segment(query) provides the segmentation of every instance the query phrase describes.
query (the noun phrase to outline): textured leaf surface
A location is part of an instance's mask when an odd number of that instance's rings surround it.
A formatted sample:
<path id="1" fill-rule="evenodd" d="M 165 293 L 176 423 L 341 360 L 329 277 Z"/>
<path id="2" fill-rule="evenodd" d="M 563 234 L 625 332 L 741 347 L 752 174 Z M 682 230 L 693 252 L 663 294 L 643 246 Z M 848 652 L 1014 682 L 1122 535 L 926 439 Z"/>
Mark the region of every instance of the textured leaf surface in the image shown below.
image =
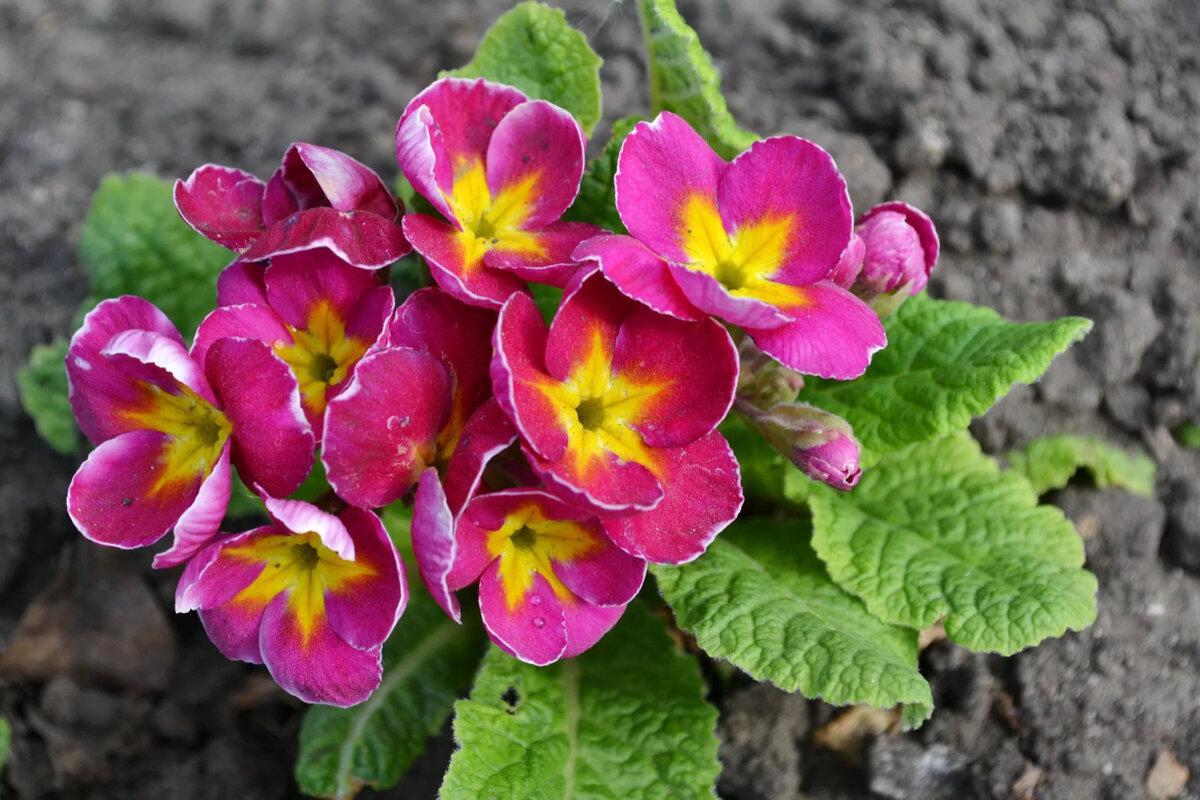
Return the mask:
<path id="1" fill-rule="evenodd" d="M 202 319 L 215 305 L 217 275 L 234 258 L 233 254 L 196 233 L 181 220 L 173 204 L 170 184 L 164 180 L 141 174 L 107 175 L 95 194 L 81 233 L 79 255 L 90 277 L 92 302 L 125 294 L 136 294 L 148 299 L 164 311 L 186 337 L 190 337 Z"/>
<path id="2" fill-rule="evenodd" d="M 914 726 L 928 717 L 932 709 L 931 689 L 917 669 L 917 632 L 881 622 L 869 613 L 861 601 L 833 582 L 809 545 L 811 530 L 808 520 L 742 520 L 721 534 L 698 560 L 681 566 L 652 566 L 658 585 L 682 628 L 693 633 L 707 654 L 727 660 L 756 679 L 835 704 L 865 703 L 884 708 L 905 703 L 905 722 Z"/>
<path id="3" fill-rule="evenodd" d="M 822 487 L 811 492 L 815 548 L 835 581 L 864 600 L 869 611 L 885 621 L 921 629 L 944 617 L 947 636 L 970 649 L 1010 654 L 1070 629 L 1079 630 L 1095 620 L 1095 576 L 1081 568 L 1084 558 L 1083 544 L 1069 521 L 1053 506 L 1039 506 L 1032 486 L 1018 474 L 1001 471 L 967 434 L 957 434 L 932 442 L 919 444 L 887 457 L 868 472 L 854 490 L 843 495 Z"/>
<path id="4" fill-rule="evenodd" d="M 365 702 L 348 710 L 316 705 L 307 710 L 301 730 L 295 776 L 301 791 L 314 796 L 340 799 L 353 797 L 362 786 L 385 788 L 396 783 L 414 759 L 424 751 L 427 738 L 441 730 L 459 693 L 468 687 L 482 648 L 482 632 L 475 626 L 459 626 L 446 617 L 428 595 L 418 587 L 409 606 L 384 649 L 384 675 L 380 689 Z"/>
<path id="5" fill-rule="evenodd" d="M 1038 494 L 1054 489 L 1063 488 L 1079 470 L 1087 470 L 1098 488 L 1118 487 L 1145 496 L 1153 496 L 1156 467 L 1154 461 L 1145 455 L 1128 453 L 1100 439 L 1071 435 L 1056 435 L 1037 439 L 1024 448 L 1008 454 L 1007 458 L 1010 468 L 1027 478 Z"/>
<path id="6" fill-rule="evenodd" d="M 26 411 L 32 418 L 39 435 L 60 453 L 70 453 L 76 450 L 80 441 L 79 435 L 69 403 L 67 382 L 64 361 L 68 345 L 67 340 L 60 340 L 51 344 L 38 346 L 31 351 L 28 362 L 18 372 L 17 379 L 20 399 Z"/>
<path id="7" fill-rule="evenodd" d="M 664 110 L 674 112 L 689 122 L 723 158 L 730 159 L 745 149 L 758 138 L 754 133 L 740 128 L 734 120 L 721 93 L 719 75 L 696 33 L 681 16 L 673 0 L 639 0 L 639 6 L 646 42 L 652 115 Z"/>
<path id="8" fill-rule="evenodd" d="M 454 753 L 440 796 L 444 800 L 535 798 L 539 800 L 619 800 L 711 798 L 718 771 L 715 709 L 703 700 L 704 688 L 695 660 L 677 651 L 666 634 L 664 624 L 635 602 L 615 629 L 587 653 L 543 669 L 527 665 L 493 648 L 485 658 L 470 698 L 457 704 L 454 731 L 460 749 Z"/>
<path id="9" fill-rule="evenodd" d="M 910 299 L 887 320 L 888 347 L 876 354 L 864 377 L 846 383 L 810 378 L 798 398 L 838 414 L 850 421 L 865 451 L 865 462 L 914 443 L 965 429 L 971 418 L 983 413 L 1016 383 L 1030 383 L 1043 374 L 1055 356 L 1090 330 L 1091 321 L 1073 316 L 1045 323 L 1010 323 L 990 309 L 959 302 L 934 300 L 923 295 Z"/>
<path id="10" fill-rule="evenodd" d="M 626 137 L 642 118 L 637 116 L 623 117 L 613 123 L 613 134 L 601 154 L 590 161 L 582 180 L 579 194 L 575 202 L 564 215 L 564 219 L 592 223 L 617 233 L 626 234 L 627 230 L 620 218 L 615 207 L 615 176 L 620 149 Z"/>
<path id="11" fill-rule="evenodd" d="M 462 67 L 442 74 L 471 78 L 481 77 L 514 86 L 529 96 L 549 101 L 569 111 L 589 136 L 601 117 L 601 93 L 599 71 L 602 60 L 591 48 L 583 34 L 569 25 L 562 11 L 537 2 L 523 2 L 501 16 L 483 38 L 472 60 Z"/>

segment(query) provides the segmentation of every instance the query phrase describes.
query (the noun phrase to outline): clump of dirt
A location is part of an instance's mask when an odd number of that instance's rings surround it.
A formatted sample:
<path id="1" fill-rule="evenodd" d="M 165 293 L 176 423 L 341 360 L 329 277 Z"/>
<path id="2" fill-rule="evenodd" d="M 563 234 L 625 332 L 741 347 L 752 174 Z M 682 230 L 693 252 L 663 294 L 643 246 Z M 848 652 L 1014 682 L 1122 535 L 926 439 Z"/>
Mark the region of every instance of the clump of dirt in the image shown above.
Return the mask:
<path id="1" fill-rule="evenodd" d="M 1088 558 L 1102 585 L 1096 626 L 1007 660 L 969 654 L 937 642 L 922 655 L 939 707 L 932 721 L 917 734 L 872 733 L 841 754 L 815 736 L 835 715 L 828 707 L 740 685 L 721 694 L 727 798 L 1035 798 L 1039 799 L 1199 797 L 1200 750 L 1200 536 L 1200 453 L 1180 448 L 1169 431 L 1200 416 L 1200 225 L 1200 5 L 1169 0 L 921 0 L 763 0 L 694 2 L 680 4 L 723 70 L 729 105 L 747 128 L 805 134 L 830 149 L 847 175 L 857 209 L 895 196 L 923 207 L 937 219 L 946 249 L 930 291 L 989 305 L 1022 320 L 1080 313 L 1098 322 L 1085 344 L 1061 358 L 1037 386 L 1016 391 L 973 429 L 997 453 L 1051 431 L 1096 435 L 1149 451 L 1161 465 L 1155 500 L 1071 487 L 1055 498 L 1088 535 Z M 335 10 L 315 0 L 144 2 L 140 0 L 3 0 L 0 11 L 0 307 L 6 323 L 0 359 L 0 498 L 8 512 L 0 529 L 0 711 L 16 724 L 15 750 L 4 779 L 16 798 L 288 798 L 298 708 L 254 670 L 225 662 L 207 643 L 194 618 L 170 615 L 171 575 L 152 574 L 145 558 L 101 553 L 74 535 L 62 505 L 73 463 L 40 444 L 17 402 L 13 374 L 31 346 L 66 334 L 84 288 L 73 253 L 88 197 L 104 172 L 134 168 L 180 177 L 202 162 L 231 163 L 266 176 L 291 140 L 314 141 L 345 149 L 386 175 L 394 175 L 392 129 L 405 102 L 446 66 L 463 63 L 506 2 L 342 3 Z M 574 1 L 566 9 L 604 56 L 606 122 L 646 107 L 640 36 L 632 3 Z M 450 745 L 445 732 L 391 797 L 433 797 Z M 98 608 L 112 595 L 121 607 Z"/>

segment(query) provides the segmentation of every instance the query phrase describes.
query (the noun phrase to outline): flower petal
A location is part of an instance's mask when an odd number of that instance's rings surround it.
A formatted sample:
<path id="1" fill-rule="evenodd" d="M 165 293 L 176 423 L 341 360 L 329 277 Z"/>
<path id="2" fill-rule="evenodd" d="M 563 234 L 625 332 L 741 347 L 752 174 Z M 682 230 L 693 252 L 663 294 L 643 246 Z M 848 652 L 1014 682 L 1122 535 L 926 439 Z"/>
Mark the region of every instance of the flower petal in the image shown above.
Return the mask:
<path id="1" fill-rule="evenodd" d="M 407 492 L 436 454 L 436 439 L 449 414 L 450 379 L 443 365 L 429 354 L 405 348 L 391 348 L 368 354 L 358 365 L 349 388 L 329 402 L 326 414 L 322 458 L 331 487 L 346 501 L 366 509 L 385 505 Z"/>
<path id="2" fill-rule="evenodd" d="M 264 504 L 269 514 L 279 525 L 294 534 L 316 533 L 323 545 L 331 550 L 344 560 L 354 561 L 356 557 L 355 541 L 344 522 L 339 516 L 329 513 L 306 501 L 273 497 L 261 492 L 262 487 L 258 486 Z"/>
<path id="3" fill-rule="evenodd" d="M 866 370 L 873 353 L 886 346 L 886 336 L 878 317 L 862 300 L 830 281 L 822 281 L 805 287 L 797 287 L 804 304 L 786 308 L 793 320 L 786 325 L 769 330 L 746 329 L 758 347 L 785 366 L 802 373 L 842 380 L 856 378 Z"/>
<path id="4" fill-rule="evenodd" d="M 257 340 L 271 346 L 278 344 L 289 345 L 293 342 L 292 335 L 285 323 L 269 306 L 254 304 L 241 304 L 218 307 L 208 314 L 198 327 L 191 350 L 192 357 L 200 367 L 206 368 L 209 348 L 217 341 L 224 338 L 237 338 Z"/>
<path id="5" fill-rule="evenodd" d="M 588 464 L 584 473 L 580 474 L 567 459 L 552 461 L 542 458 L 527 447 L 525 451 L 527 460 L 551 492 L 566 501 L 588 508 L 598 515 L 624 514 L 633 511 L 645 511 L 656 507 L 664 497 L 664 489 L 651 469 L 640 463 L 622 460 L 613 453 L 605 453 Z"/>
<path id="6" fill-rule="evenodd" d="M 271 307 L 284 321 L 296 328 L 308 329 L 313 314 L 323 306 L 334 311 L 338 318 L 344 323 L 355 305 L 366 295 L 381 286 L 375 274 L 352 266 L 324 248 L 274 256 L 265 274 L 266 293 Z"/>
<path id="7" fill-rule="evenodd" d="M 206 363 L 208 377 L 233 428 L 233 460 L 242 478 L 251 486 L 260 485 L 270 496 L 283 497 L 296 490 L 311 470 L 315 443 L 314 433 L 302 408 L 298 384 L 290 368 L 264 343 L 249 339 L 222 338 L 209 347 Z"/>
<path id="8" fill-rule="evenodd" d="M 592 266 L 587 272 L 581 271 L 565 292 L 550 327 L 545 350 L 545 361 L 548 373 L 558 380 L 567 381 L 579 366 L 588 360 L 595 348 L 599 348 L 607 359 L 611 359 L 621 323 L 639 306 L 621 293 L 596 267 Z"/>
<path id="9" fill-rule="evenodd" d="M 565 623 L 568 641 L 562 657 L 569 658 L 577 656 L 589 649 L 595 644 L 613 627 L 623 614 L 628 605 L 601 606 L 580 602 L 563 605 Z M 644 573 L 646 563 L 641 561 Z"/>
<path id="10" fill-rule="evenodd" d="M 670 112 L 661 112 L 653 122 L 640 122 L 626 138 L 621 149 L 615 181 L 617 210 L 628 231 L 664 258 L 681 263 L 689 260 L 683 241 L 681 222 L 685 205 L 691 197 L 700 196 L 715 204 L 719 177 L 726 164 L 700 136 L 681 118 Z"/>
<path id="11" fill-rule="evenodd" d="M 164 373 L 210 402 L 214 399 L 212 392 L 200 366 L 192 357 L 183 344 L 168 336 L 153 332 L 138 330 L 128 330 L 114 336 L 101 354 L 116 363 L 122 364 L 126 370 L 133 370 L 140 376 L 144 376 L 157 383 L 161 380 L 158 376 Z"/>
<path id="12" fill-rule="evenodd" d="M 567 588 L 587 604 L 602 606 L 623 606 L 631 601 L 641 589 L 647 570 L 647 562 L 643 559 L 632 556 L 615 546 L 605 535 L 598 532 L 596 537 L 604 542 L 602 547 L 574 561 L 555 561 L 555 572 Z M 570 616 L 568 612 L 568 629 L 570 637 Z"/>
<path id="13" fill-rule="evenodd" d="M 313 620 L 311 629 L 307 630 L 290 604 L 289 594 L 283 592 L 270 602 L 262 617 L 260 632 L 260 648 L 264 664 L 277 683 L 286 691 L 305 702 L 348 707 L 366 700 L 379 685 L 382 677 L 381 647 L 364 650 L 356 648 L 337 636 L 326 617 Z"/>
<path id="14" fill-rule="evenodd" d="M 217 281 L 217 307 L 245 304 L 268 305 L 264 281 L 265 263 L 249 262 L 237 258 L 221 271 Z"/>
<path id="15" fill-rule="evenodd" d="M 754 260 L 760 257 L 777 264 L 760 263 L 754 270 L 781 283 L 796 285 L 809 284 L 827 277 L 850 240 L 853 218 L 846 183 L 829 153 L 810 141 L 794 136 L 779 136 L 756 142 L 731 162 L 721 175 L 718 190 L 718 209 L 726 231 L 736 240 L 739 230 L 769 222 L 775 229 Z"/>
<path id="16" fill-rule="evenodd" d="M 420 477 L 415 498 L 411 529 L 413 553 L 422 579 L 436 602 L 455 622 L 461 622 L 461 607 L 448 580 L 456 559 L 455 523 L 435 467 L 429 467 Z M 488 561 L 483 561 L 473 578 L 468 579 L 467 583 L 473 582 Z"/>
<path id="17" fill-rule="evenodd" d="M 479 604 L 484 625 L 495 644 L 506 652 L 523 661 L 543 667 L 560 659 L 567 647 L 567 628 L 562 604 L 544 577 L 535 574 L 532 588 L 514 605 L 510 604 L 506 595 L 504 583 L 499 576 L 499 564 L 494 562 L 484 570 L 479 585 Z"/>
<path id="18" fill-rule="evenodd" d="M 687 322 L 664 316 L 640 306 L 624 320 L 614 346 L 613 369 L 615 374 L 635 385 L 656 387 L 657 391 L 641 402 L 629 422 L 649 447 L 674 447 L 687 444 L 714 430 L 731 408 L 738 380 L 739 368 L 737 351 L 726 328 L 711 319 L 695 322 Z"/>
<path id="19" fill-rule="evenodd" d="M 350 337 L 374 344 L 379 338 L 386 327 L 395 307 L 395 295 L 390 285 L 379 285 L 362 296 L 349 312 L 346 322 L 346 334 Z M 329 387 L 336 390 L 339 386 Z"/>
<path id="20" fill-rule="evenodd" d="M 713 277 L 703 272 L 675 264 L 667 264 L 671 276 L 689 302 L 697 308 L 726 322 L 744 327 L 767 328 L 778 327 L 787 323 L 789 317 L 782 310 L 769 303 L 750 297 L 733 295 Z"/>
<path id="21" fill-rule="evenodd" d="M 236 602 L 230 602 L 256 580 L 266 567 L 266 560 L 235 557 L 233 553 L 266 537 L 278 535 L 279 531 L 276 526 L 264 526 L 241 534 L 225 537 L 209 545 L 188 562 L 181 580 L 181 591 L 177 592 L 176 613 L 197 610 L 207 635 L 220 652 L 228 658 L 255 664 L 262 664 L 259 641 L 262 616 L 270 599 L 251 595 L 243 596 Z"/>
<path id="22" fill-rule="evenodd" d="M 876 205 L 863 214 L 857 222 L 860 226 L 872 217 L 882 212 L 890 211 L 902 214 L 910 226 L 917 232 L 925 258 L 925 272 L 926 280 L 936 265 L 940 252 L 940 241 L 933 221 L 927 214 L 915 207 L 900 201 L 891 201 Z M 914 295 L 924 289 L 925 283 L 914 284 L 911 290 Z"/>
<path id="23" fill-rule="evenodd" d="M 629 236 L 607 234 L 594 237 L 583 242 L 574 250 L 572 257 L 578 261 L 592 261 L 598 263 L 606 276 L 622 293 L 660 313 L 686 320 L 700 320 L 708 315 L 693 306 L 671 276 L 667 263 L 639 241 Z"/>
<path id="24" fill-rule="evenodd" d="M 511 250 L 505 249 L 503 240 L 484 254 L 483 261 L 486 266 L 509 271 L 525 280 L 562 287 L 567 285 L 579 266 L 572 254 L 580 243 L 605 232 L 602 228 L 583 222 L 554 222 L 539 230 L 526 232 L 524 238 L 538 246 L 536 253 L 526 249 Z"/>
<path id="25" fill-rule="evenodd" d="M 419 193 L 450 221 L 456 219 L 446 199 L 453 182 L 453 166 L 445 151 L 444 137 L 429 108 L 422 106 L 406 112 L 398 122 L 395 135 L 395 145 L 397 160 L 405 177 L 414 188 Z"/>
<path id="26" fill-rule="evenodd" d="M 687 446 L 658 451 L 662 458 L 659 472 L 665 492 L 662 502 L 651 511 L 603 519 L 605 530 L 616 545 L 632 555 L 658 563 L 684 563 L 701 555 L 715 536 L 737 517 L 743 503 L 739 466 L 726 440 L 715 431 Z"/>
<path id="27" fill-rule="evenodd" d="M 319 207 L 300 211 L 271 226 L 243 255 L 246 260 L 259 261 L 280 255 L 318 248 L 327 248 L 344 261 L 363 269 L 373 270 L 387 266 L 408 253 L 411 249 L 399 225 L 393 221 L 365 211 L 339 211 L 333 208 Z"/>
<path id="28" fill-rule="evenodd" d="M 584 168 L 586 141 L 582 128 L 569 112 L 545 100 L 530 100 L 513 107 L 498 123 L 489 141 L 485 160 L 487 183 L 493 198 L 505 192 L 528 199 L 528 208 L 520 214 L 522 230 L 537 230 L 557 221 L 574 201 L 578 193 Z"/>
<path id="29" fill-rule="evenodd" d="M 174 203 L 181 217 L 195 230 L 206 237 L 234 251 L 242 251 L 249 247 L 263 232 L 262 204 L 265 185 L 257 177 L 237 169 L 207 163 L 198 168 L 185 180 L 177 180 L 174 187 Z"/>
<path id="30" fill-rule="evenodd" d="M 451 513 L 457 515 L 479 488 L 485 468 L 492 459 L 514 443 L 518 436 L 517 430 L 494 399 L 489 399 L 474 412 L 468 420 L 447 465 L 443 485 L 445 500 Z"/>
<path id="31" fill-rule="evenodd" d="M 284 179 L 282 165 L 273 174 L 267 183 L 263 198 L 262 210 L 263 220 L 266 227 L 270 227 L 301 210 L 301 206 L 292 190 Z"/>
<path id="32" fill-rule="evenodd" d="M 348 155 L 333 149 L 307 143 L 299 142 L 291 145 L 283 158 L 281 167 L 283 183 L 291 190 L 299 208 L 329 205 L 341 211 L 361 210 L 395 221 L 399 208 L 381 178 L 372 170 Z"/>
<path id="33" fill-rule="evenodd" d="M 153 562 L 154 568 L 170 568 L 188 561 L 216 536 L 227 509 L 231 492 L 230 448 L 226 445 L 213 469 L 201 485 L 194 501 L 184 512 L 174 526 L 173 533 L 174 540 L 170 549 L 156 555 Z"/>
<path id="34" fill-rule="evenodd" d="M 150 545 L 162 538 L 194 502 L 204 476 L 197 473 L 193 480 L 155 485 L 173 437 L 156 431 L 134 430 L 102 442 L 78 469 L 68 489 L 67 506 L 72 521 L 85 537 L 99 544 L 128 549 Z"/>
<path id="35" fill-rule="evenodd" d="M 404 233 L 417 251 L 423 256 L 430 268 L 432 276 L 442 290 L 464 303 L 485 308 L 499 308 L 510 295 L 524 291 L 524 283 L 514 275 L 486 267 L 482 260 L 466 261 L 466 251 L 459 231 L 447 223 L 427 215 L 414 213 L 405 215 L 402 221 Z"/>
<path id="36" fill-rule="evenodd" d="M 350 506 L 338 514 L 354 543 L 354 565 L 368 568 L 369 572 L 346 579 L 340 586 L 326 586 L 325 604 L 329 623 L 336 635 L 354 647 L 365 650 L 379 646 L 387 639 L 406 607 L 408 600 L 408 588 L 403 564 L 390 537 L 377 516 L 370 511 Z"/>

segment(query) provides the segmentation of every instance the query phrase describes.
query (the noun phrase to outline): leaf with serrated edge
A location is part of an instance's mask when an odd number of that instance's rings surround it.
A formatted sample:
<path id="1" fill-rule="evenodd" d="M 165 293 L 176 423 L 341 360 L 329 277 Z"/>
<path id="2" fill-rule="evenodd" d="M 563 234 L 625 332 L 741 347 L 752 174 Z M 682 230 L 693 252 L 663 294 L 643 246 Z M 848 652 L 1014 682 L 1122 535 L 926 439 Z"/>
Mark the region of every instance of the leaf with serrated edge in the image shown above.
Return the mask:
<path id="1" fill-rule="evenodd" d="M 602 60 L 590 47 L 585 36 L 568 23 L 562 11 L 537 2 L 523 2 L 502 15 L 486 33 L 471 61 L 462 67 L 441 74 L 467 78 L 484 78 L 516 87 L 532 98 L 547 100 L 567 110 L 578 120 L 586 134 L 590 135 L 601 116 L 601 91 L 599 73 Z"/>
<path id="2" fill-rule="evenodd" d="M 1063 434 L 1039 438 L 1023 448 L 1009 453 L 1007 459 L 1010 468 L 1026 477 L 1039 494 L 1064 487 L 1079 470 L 1087 470 L 1098 488 L 1118 487 L 1143 496 L 1153 496 L 1156 467 L 1153 460 L 1144 455 L 1128 453 L 1098 438 Z"/>
<path id="3" fill-rule="evenodd" d="M 79 255 L 90 279 L 90 296 L 96 300 L 130 294 L 144 297 L 159 307 L 176 325 L 188 338 L 216 302 L 216 280 L 221 270 L 234 258 L 233 254 L 192 230 L 179 216 L 173 204 L 171 183 L 148 175 L 128 174 L 106 176 L 94 196 L 80 236 Z"/>
<path id="4" fill-rule="evenodd" d="M 57 451 L 64 454 L 73 452 L 78 448 L 80 439 L 68 397 L 68 388 L 64 362 L 68 344 L 66 340 L 60 340 L 51 344 L 37 346 L 31 351 L 28 362 L 18 371 L 17 380 L 19 394 L 23 407 L 33 420 L 39 435 Z"/>
<path id="5" fill-rule="evenodd" d="M 639 6 L 647 53 L 652 115 L 664 110 L 678 114 L 690 123 L 723 158 L 730 159 L 749 147 L 758 137 L 753 133 L 737 126 L 721 93 L 719 75 L 696 33 L 681 16 L 673 0 L 640 0 Z"/>
<path id="6" fill-rule="evenodd" d="M 864 600 L 869 611 L 886 621 L 921 630 L 944 616 L 948 638 L 973 650 L 1010 654 L 1070 629 L 1079 630 L 1095 621 L 1096 577 L 1081 568 L 1085 556 L 1079 535 L 1056 507 L 1038 505 L 1036 493 L 1021 475 L 1001 471 L 967 434 L 959 434 L 916 445 L 885 458 L 850 493 L 840 494 L 823 486 L 811 492 L 809 500 L 813 513 L 813 545 L 835 581 Z"/>
<path id="7" fill-rule="evenodd" d="M 1054 357 L 1091 330 L 1091 321 L 1072 316 L 1045 323 L 1010 323 L 990 309 L 966 303 L 936 300 L 922 295 L 910 299 L 885 322 L 889 345 L 875 356 L 865 375 L 853 381 L 841 382 L 809 378 L 798 398 L 844 417 L 850 422 L 864 450 L 864 463 L 906 446 L 965 429 L 971 419 L 987 410 L 1016 383 L 1031 383 L 1046 371 Z"/>
<path id="8" fill-rule="evenodd" d="M 809 545 L 810 527 L 806 519 L 779 521 L 753 519 L 739 521 L 723 533 L 698 560 L 681 566 L 652 566 L 660 590 L 672 609 L 679 626 L 695 635 L 700 646 L 711 656 L 725 659 L 757 680 L 835 704 L 866 703 L 880 708 L 905 704 L 904 722 L 911 727 L 927 719 L 933 709 L 930 687 L 917 669 L 918 644 L 915 631 L 886 624 L 871 615 L 860 600 L 835 585 Z"/>
<path id="9" fill-rule="evenodd" d="M 423 591 L 417 591 L 384 649 L 384 674 L 380 688 L 364 703 L 345 709 L 317 705 L 308 709 L 301 729 L 295 775 L 298 786 L 308 795 L 342 800 L 353 797 L 364 785 L 383 789 L 396 783 L 413 760 L 425 750 L 427 738 L 441 730 L 459 693 L 468 686 L 482 648 L 482 632 L 475 626 L 460 626 L 451 621 Z"/>
<path id="10" fill-rule="evenodd" d="M 487 654 L 469 699 L 457 703 L 454 733 L 460 748 L 454 754 L 439 796 L 445 800 L 464 800 L 478 797 L 537 800 L 682 800 L 714 797 L 713 786 L 718 773 L 715 708 L 703 701 L 704 687 L 695 660 L 677 650 L 665 631 L 664 623 L 635 602 L 615 629 L 584 655 L 540 669 L 521 662 L 494 648 Z"/>

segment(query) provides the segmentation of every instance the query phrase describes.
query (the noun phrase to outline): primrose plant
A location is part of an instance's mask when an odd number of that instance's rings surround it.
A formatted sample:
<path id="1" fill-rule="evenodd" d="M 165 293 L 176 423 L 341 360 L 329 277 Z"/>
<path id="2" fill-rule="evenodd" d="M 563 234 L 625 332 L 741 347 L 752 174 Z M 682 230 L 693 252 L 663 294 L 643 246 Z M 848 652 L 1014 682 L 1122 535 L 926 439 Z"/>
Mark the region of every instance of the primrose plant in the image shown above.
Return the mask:
<path id="1" fill-rule="evenodd" d="M 891 201 L 854 216 L 843 174 L 821 145 L 789 134 L 762 138 L 736 127 L 725 107 L 712 64 L 670 0 L 642 0 L 653 116 L 618 120 L 610 143 L 587 161 L 587 136 L 600 118 L 599 59 L 558 10 L 524 2 L 497 21 L 472 61 L 397 106 L 398 191 L 353 157 L 317 144 L 293 143 L 268 181 L 234 168 L 206 164 L 174 185 L 174 208 L 210 247 L 171 217 L 165 190 L 148 178 L 106 181 L 83 233 L 95 301 L 64 353 L 71 413 L 93 448 L 71 482 L 66 505 L 77 528 L 96 544 L 139 549 L 171 536 L 153 566 L 179 568 L 177 611 L 196 611 L 214 645 L 229 658 L 263 665 L 283 690 L 308 703 L 296 775 L 303 792 L 331 798 L 393 784 L 452 713 L 455 745 L 441 797 L 711 798 L 718 769 L 715 718 L 696 658 L 723 660 L 755 679 L 828 702 L 889 708 L 902 726 L 917 727 L 933 712 L 930 687 L 918 669 L 918 635 L 933 628 L 969 650 L 1009 654 L 1093 621 L 1096 586 L 1074 529 L 1022 469 L 1002 468 L 970 439 L 966 425 L 1018 382 L 1033 382 L 1091 323 L 1081 319 L 1011 324 L 990 310 L 923 294 L 939 255 L 935 224 L 917 208 Z M 22 389 L 42 391 L 38 424 L 51 431 L 52 389 L 30 376 Z"/>

